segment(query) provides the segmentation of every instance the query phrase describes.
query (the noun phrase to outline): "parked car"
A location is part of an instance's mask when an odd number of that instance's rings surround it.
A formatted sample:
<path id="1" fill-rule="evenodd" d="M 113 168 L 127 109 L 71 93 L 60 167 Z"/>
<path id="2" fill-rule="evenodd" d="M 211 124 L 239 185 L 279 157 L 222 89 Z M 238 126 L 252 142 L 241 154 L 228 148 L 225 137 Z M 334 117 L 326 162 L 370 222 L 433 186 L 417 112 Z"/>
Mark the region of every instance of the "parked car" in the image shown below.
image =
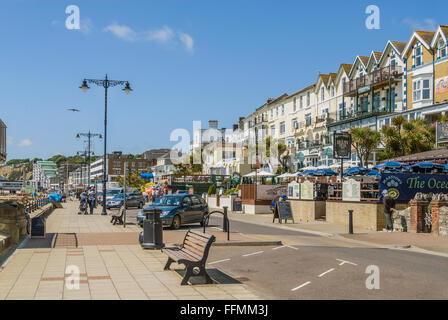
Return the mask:
<path id="1" fill-rule="evenodd" d="M 188 194 L 189 193 L 188 190 L 177 190 L 175 194 Z"/>
<path id="2" fill-rule="evenodd" d="M 181 225 L 194 223 L 198 223 L 202 226 L 204 216 L 209 212 L 208 206 L 204 199 L 195 194 L 191 195 L 187 194 L 174 194 L 170 195 L 166 195 L 156 199 L 156 201 L 139 212 L 136 219 L 141 227 L 145 218 L 144 210 L 149 209 L 158 209 L 162 210 L 161 219 L 164 226 L 169 226 L 173 229 L 179 229 Z"/>
<path id="3" fill-rule="evenodd" d="M 116 195 L 120 194 L 123 189 L 124 188 L 114 188 L 110 189 L 107 189 L 106 194 L 106 201 L 111 199 L 115 197 Z"/>
<path id="4" fill-rule="evenodd" d="M 144 204 L 145 204 L 145 200 L 141 194 L 142 193 L 129 193 L 127 194 L 126 195 L 126 208 L 136 207 L 139 208 L 143 208 Z M 124 195 L 123 193 L 119 193 L 113 198 L 106 201 L 106 208 L 109 209 L 115 208 L 119 208 L 124 205 Z"/>

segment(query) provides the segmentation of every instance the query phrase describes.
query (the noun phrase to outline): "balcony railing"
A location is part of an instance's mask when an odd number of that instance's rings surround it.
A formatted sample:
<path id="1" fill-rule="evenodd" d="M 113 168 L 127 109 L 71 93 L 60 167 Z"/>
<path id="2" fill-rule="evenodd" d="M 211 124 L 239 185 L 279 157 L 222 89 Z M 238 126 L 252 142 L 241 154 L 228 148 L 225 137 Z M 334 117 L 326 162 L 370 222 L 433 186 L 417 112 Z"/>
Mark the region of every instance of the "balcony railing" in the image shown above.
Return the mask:
<path id="1" fill-rule="evenodd" d="M 343 88 L 343 93 L 346 94 L 352 93 L 356 91 L 361 88 L 378 84 L 384 82 L 388 81 L 392 77 L 398 78 L 403 72 L 402 67 L 398 66 L 388 66 L 390 67 L 385 67 L 371 72 L 367 74 L 362 77 L 354 79 L 344 83 Z"/>

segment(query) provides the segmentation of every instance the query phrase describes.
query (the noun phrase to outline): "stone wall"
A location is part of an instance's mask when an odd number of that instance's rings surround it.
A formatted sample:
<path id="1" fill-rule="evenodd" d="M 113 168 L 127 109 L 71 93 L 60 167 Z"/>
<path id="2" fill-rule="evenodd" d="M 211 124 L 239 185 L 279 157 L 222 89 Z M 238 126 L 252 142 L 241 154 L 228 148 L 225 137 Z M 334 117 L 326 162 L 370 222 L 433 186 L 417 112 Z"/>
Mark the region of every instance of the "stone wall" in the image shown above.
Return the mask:
<path id="1" fill-rule="evenodd" d="M 446 236 L 448 236 L 448 207 L 441 207 L 439 213 L 439 235 Z"/>
<path id="2" fill-rule="evenodd" d="M 393 225 L 393 229 L 394 231 L 403 232 L 408 232 L 409 226 L 410 228 L 411 212 L 411 207 L 408 207 L 403 210 L 399 210 L 391 209 L 393 210 L 392 219 Z"/>
<path id="3" fill-rule="evenodd" d="M 382 203 L 378 202 L 362 202 L 326 201 L 326 221 L 332 223 L 348 226 L 348 210 L 353 210 L 353 225 L 355 229 L 359 229 L 379 231 L 383 230 L 386 226 L 386 219 L 384 213 L 384 207 Z M 401 210 L 406 208 L 407 204 L 397 204 L 395 209 Z"/>
<path id="4" fill-rule="evenodd" d="M 6 201 L 0 203 L 0 232 L 9 235 L 11 243 L 18 244 L 20 237 L 24 236 L 28 233 L 26 229 L 27 225 L 24 208 L 23 204 L 18 202 L 12 201 Z"/>
<path id="5" fill-rule="evenodd" d="M 291 208 L 294 219 L 294 222 L 312 222 L 325 217 L 326 212 L 326 208 L 325 201 L 303 200 L 299 200 L 292 199 L 288 200 L 291 204 Z"/>

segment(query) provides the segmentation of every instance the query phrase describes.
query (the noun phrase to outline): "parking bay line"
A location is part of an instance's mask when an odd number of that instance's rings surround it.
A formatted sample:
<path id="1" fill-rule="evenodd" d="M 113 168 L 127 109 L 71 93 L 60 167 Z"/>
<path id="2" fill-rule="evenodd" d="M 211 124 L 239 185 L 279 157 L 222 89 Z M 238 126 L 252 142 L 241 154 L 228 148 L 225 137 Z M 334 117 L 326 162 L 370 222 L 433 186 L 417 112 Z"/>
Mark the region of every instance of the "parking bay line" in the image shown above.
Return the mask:
<path id="1" fill-rule="evenodd" d="M 242 255 L 244 257 L 250 256 L 263 253 L 265 251 L 260 251 L 256 252 L 248 254 Z"/>
<path id="2" fill-rule="evenodd" d="M 299 286 L 295 288 L 291 289 L 291 291 L 295 291 L 301 288 L 306 286 L 311 283 L 311 281 L 307 281 L 309 282 L 306 282 Z"/>
<path id="3" fill-rule="evenodd" d="M 215 264 L 231 260 L 229 257 L 228 259 L 224 259 L 216 261 L 209 263 L 207 264 L 210 265 Z"/>
<path id="4" fill-rule="evenodd" d="M 278 247 L 272 248 L 272 250 L 276 250 L 282 248 L 286 248 L 284 247 L 290 248 L 295 250 L 299 250 L 299 249 L 289 245 L 283 245 Z"/>
<path id="5" fill-rule="evenodd" d="M 318 277 L 321 277 L 330 272 L 334 271 L 336 269 L 332 268 L 328 270 L 319 275 Z"/>

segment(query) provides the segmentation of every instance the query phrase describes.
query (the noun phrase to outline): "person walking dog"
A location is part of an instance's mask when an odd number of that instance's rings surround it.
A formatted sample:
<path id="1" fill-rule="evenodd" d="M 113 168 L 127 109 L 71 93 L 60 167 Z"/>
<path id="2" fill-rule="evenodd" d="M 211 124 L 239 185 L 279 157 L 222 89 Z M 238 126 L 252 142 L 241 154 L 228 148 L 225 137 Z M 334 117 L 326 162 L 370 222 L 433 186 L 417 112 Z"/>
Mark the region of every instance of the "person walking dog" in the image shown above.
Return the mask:
<path id="1" fill-rule="evenodd" d="M 387 225 L 386 230 L 387 232 L 391 232 L 393 231 L 392 214 L 392 210 L 395 206 L 395 202 L 393 198 L 391 198 L 387 190 L 383 190 L 382 194 L 383 196 L 384 213 L 386 218 Z"/>

